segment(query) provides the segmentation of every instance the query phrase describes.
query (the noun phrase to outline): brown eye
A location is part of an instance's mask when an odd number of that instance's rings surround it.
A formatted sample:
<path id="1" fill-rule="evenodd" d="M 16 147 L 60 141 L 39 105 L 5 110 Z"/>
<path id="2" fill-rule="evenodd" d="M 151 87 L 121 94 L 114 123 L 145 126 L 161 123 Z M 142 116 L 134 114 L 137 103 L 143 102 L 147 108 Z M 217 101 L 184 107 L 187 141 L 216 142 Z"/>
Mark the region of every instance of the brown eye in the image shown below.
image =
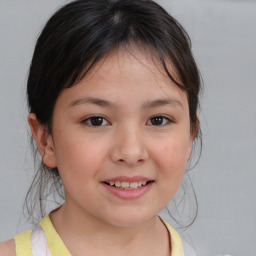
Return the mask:
<path id="1" fill-rule="evenodd" d="M 158 126 L 162 126 L 170 123 L 172 121 L 166 117 L 162 116 L 155 116 L 149 119 L 151 120 L 147 121 L 149 122 L 149 125 Z"/>
<path id="2" fill-rule="evenodd" d="M 83 121 L 83 123 L 85 123 L 90 126 L 102 126 L 107 125 L 109 124 L 107 120 L 101 116 L 93 116 L 91 117 L 90 117 Z"/>

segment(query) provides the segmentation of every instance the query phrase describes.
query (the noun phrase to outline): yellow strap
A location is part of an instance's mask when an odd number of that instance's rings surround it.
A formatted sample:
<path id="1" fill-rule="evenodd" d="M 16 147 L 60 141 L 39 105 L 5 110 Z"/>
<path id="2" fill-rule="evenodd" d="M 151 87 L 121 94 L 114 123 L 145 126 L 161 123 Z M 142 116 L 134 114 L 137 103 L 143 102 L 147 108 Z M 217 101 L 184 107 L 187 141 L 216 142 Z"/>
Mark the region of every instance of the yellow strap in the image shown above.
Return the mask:
<path id="1" fill-rule="evenodd" d="M 172 256 L 184 256 L 184 253 L 182 243 L 179 235 L 175 229 L 167 222 L 161 218 L 161 219 L 167 228 L 170 234 L 171 238 L 172 252 Z"/>
<path id="2" fill-rule="evenodd" d="M 40 223 L 45 233 L 48 243 L 51 254 L 55 256 L 72 256 L 57 233 L 48 215 Z M 17 235 L 14 237 L 16 246 L 16 256 L 33 256 L 32 252 L 31 243 L 31 234 L 32 230 L 29 230 Z M 183 248 L 181 240 L 177 232 L 169 223 L 165 221 L 161 217 L 161 219 L 167 228 L 170 234 L 171 238 L 172 252 L 172 256 L 184 256 Z"/>
<path id="3" fill-rule="evenodd" d="M 57 233 L 48 215 L 40 222 L 40 224 L 44 231 L 47 239 L 49 248 L 52 255 L 55 256 L 71 256 L 70 252 L 68 250 L 60 237 Z"/>
<path id="4" fill-rule="evenodd" d="M 34 256 L 32 255 L 31 240 L 31 234 L 32 230 L 27 230 L 29 231 L 26 231 L 17 235 L 14 237 L 16 246 L 16 256 Z"/>

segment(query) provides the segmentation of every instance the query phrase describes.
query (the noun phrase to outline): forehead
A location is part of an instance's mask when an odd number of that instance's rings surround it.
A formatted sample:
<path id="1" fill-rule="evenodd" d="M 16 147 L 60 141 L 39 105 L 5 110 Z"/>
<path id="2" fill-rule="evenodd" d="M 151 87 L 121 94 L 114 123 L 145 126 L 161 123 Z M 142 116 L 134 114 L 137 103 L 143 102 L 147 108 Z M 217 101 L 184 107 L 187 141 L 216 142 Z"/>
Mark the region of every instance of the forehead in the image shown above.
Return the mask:
<path id="1" fill-rule="evenodd" d="M 90 96 L 99 98 L 102 97 L 109 97 L 111 101 L 120 101 L 124 103 L 127 102 L 123 98 L 135 101 L 141 99 L 148 100 L 151 98 L 156 98 L 171 97 L 181 101 L 187 101 L 186 93 L 176 86 L 167 75 L 159 61 L 146 51 L 142 51 L 137 49 L 129 50 L 122 50 L 118 49 L 111 52 L 94 65 L 84 78 L 75 85 L 70 88 L 65 89 L 60 96 L 65 98 L 66 103 L 80 96 Z M 174 67 L 173 67 L 170 62 L 168 68 L 175 79 L 177 76 Z"/>
<path id="2" fill-rule="evenodd" d="M 142 48 L 142 46 L 125 46 L 117 48 L 115 48 L 109 52 L 93 66 L 89 72 L 86 76 L 88 77 L 93 74 L 98 70 L 105 71 L 103 70 L 114 68 L 117 70 L 122 71 L 122 66 L 133 68 L 142 68 L 147 69 L 155 76 L 159 79 L 169 78 L 165 70 L 163 65 L 160 60 L 160 58 L 155 50 L 148 47 Z M 169 60 L 165 62 L 167 62 L 168 70 L 175 79 L 179 82 L 178 74 L 175 70 L 175 67 L 172 62 Z"/>

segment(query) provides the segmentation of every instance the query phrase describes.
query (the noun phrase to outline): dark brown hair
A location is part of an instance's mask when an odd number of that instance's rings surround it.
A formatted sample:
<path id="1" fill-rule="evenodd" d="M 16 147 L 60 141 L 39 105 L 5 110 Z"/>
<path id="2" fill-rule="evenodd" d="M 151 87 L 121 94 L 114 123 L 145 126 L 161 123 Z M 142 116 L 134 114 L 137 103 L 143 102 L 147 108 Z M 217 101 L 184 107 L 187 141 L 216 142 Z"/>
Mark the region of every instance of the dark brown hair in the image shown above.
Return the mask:
<path id="1" fill-rule="evenodd" d="M 148 49 L 148 54 L 156 58 L 171 80 L 181 89 L 186 91 L 188 100 L 191 126 L 191 132 L 197 131 L 197 137 L 201 135 L 197 114 L 199 102 L 198 97 L 201 85 L 200 75 L 191 51 L 190 40 L 188 35 L 181 25 L 159 5 L 153 1 L 147 0 L 77 0 L 64 6 L 51 17 L 40 34 L 36 44 L 30 68 L 27 85 L 27 93 L 29 112 L 35 113 L 39 122 L 51 132 L 52 115 L 56 100 L 63 89 L 73 86 L 83 78 L 94 65 L 111 51 L 120 47 L 128 48 L 132 46 Z M 44 201 L 48 195 L 55 192 L 64 198 L 62 187 L 57 168 L 48 168 L 41 162 L 26 198 L 26 205 L 31 215 L 38 202 L 41 214 L 44 215 Z M 168 68 L 168 62 L 172 63 L 178 76 L 178 82 Z"/>

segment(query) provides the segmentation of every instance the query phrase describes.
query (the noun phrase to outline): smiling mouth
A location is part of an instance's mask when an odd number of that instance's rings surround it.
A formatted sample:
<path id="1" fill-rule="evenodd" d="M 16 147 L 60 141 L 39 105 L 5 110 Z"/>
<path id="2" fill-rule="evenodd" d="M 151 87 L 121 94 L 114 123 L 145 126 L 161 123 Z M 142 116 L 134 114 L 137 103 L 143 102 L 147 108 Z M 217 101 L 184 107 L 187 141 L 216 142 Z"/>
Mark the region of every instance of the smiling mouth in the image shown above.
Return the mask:
<path id="1" fill-rule="evenodd" d="M 118 181 L 114 181 L 104 182 L 105 184 L 110 186 L 113 187 L 114 187 L 125 190 L 133 190 L 138 189 L 144 186 L 148 185 L 148 184 L 153 182 L 153 180 L 149 180 L 151 181 L 142 181 L 134 182 Z"/>

